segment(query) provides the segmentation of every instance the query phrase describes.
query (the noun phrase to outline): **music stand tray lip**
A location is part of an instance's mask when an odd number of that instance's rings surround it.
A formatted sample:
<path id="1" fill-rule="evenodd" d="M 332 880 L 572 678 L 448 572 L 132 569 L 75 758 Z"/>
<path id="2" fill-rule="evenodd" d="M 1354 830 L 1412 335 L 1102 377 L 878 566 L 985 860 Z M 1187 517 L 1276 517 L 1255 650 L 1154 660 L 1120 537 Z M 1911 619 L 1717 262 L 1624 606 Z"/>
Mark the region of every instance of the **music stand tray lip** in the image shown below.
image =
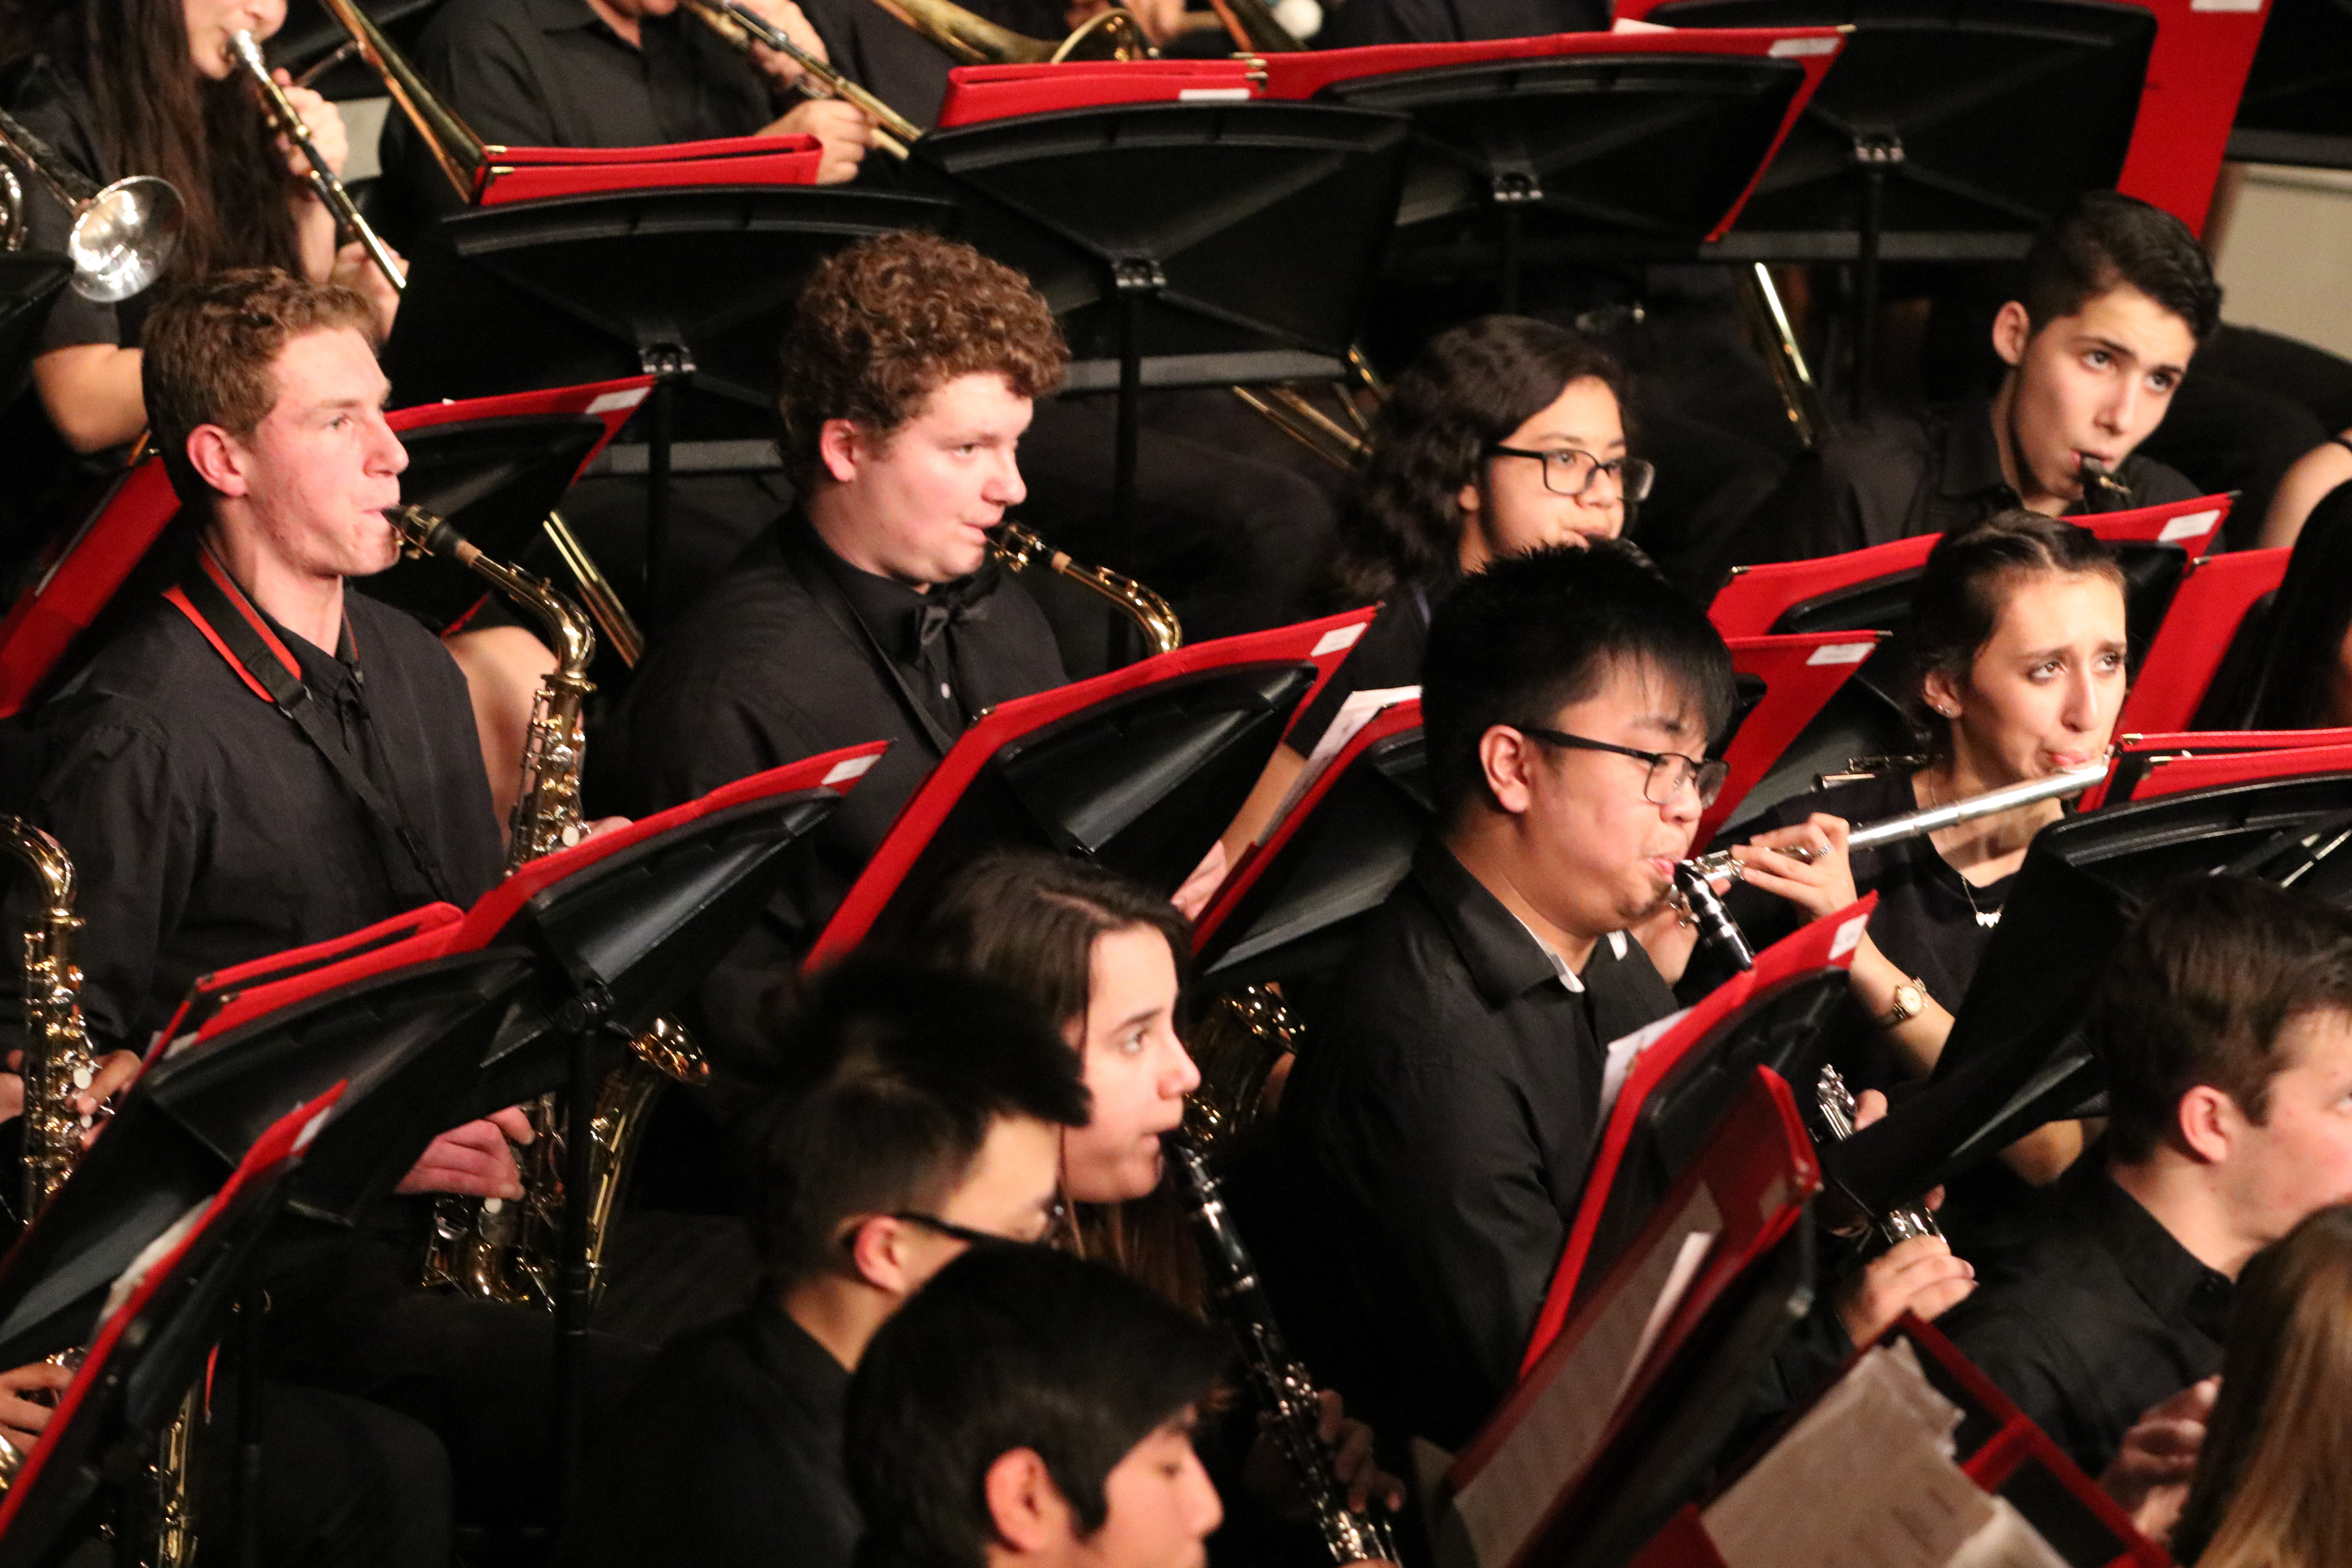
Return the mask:
<path id="1" fill-rule="evenodd" d="M 1302 381 L 1342 380 L 1349 373 L 1346 362 L 1335 356 L 1299 350 L 1271 349 L 1216 353 L 1146 355 L 1139 361 L 1141 385 L 1147 388 L 1183 388 Z M 1066 394 L 1113 391 L 1118 386 L 1120 368 L 1118 360 L 1091 358 L 1069 363 L 1063 389 Z"/>

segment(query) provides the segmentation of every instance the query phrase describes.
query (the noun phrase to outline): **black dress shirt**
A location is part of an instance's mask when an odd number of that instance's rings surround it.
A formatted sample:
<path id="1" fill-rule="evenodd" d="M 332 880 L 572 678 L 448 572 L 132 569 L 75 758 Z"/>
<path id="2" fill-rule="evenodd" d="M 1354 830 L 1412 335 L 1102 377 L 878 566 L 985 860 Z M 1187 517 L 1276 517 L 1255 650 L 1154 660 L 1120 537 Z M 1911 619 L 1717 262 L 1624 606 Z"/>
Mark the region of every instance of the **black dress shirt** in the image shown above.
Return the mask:
<path id="1" fill-rule="evenodd" d="M 421 903 L 415 873 L 298 726 L 246 684 L 179 610 L 158 598 L 123 628 L 63 692 L 7 727 L 4 756 L 13 807 L 58 837 L 77 866 L 83 1009 L 94 1034 L 110 1045 L 142 1048 L 202 973 L 344 934 Z M 278 627 L 315 700 L 330 705 L 349 748 L 420 839 L 454 902 L 467 903 L 499 879 L 504 860 L 465 681 L 439 641 L 405 613 L 347 592 L 348 643 L 333 657 Z M 21 892 L 10 899 L 11 929 L 21 929 Z"/>
<path id="2" fill-rule="evenodd" d="M 819 831 L 812 875 L 786 890 L 715 979 L 705 1021 L 720 1050 L 751 1038 L 757 999 L 819 931 L 909 797 L 971 718 L 987 708 L 1066 681 L 1051 627 L 1024 589 L 992 561 L 971 578 L 921 592 L 852 569 L 825 547 L 803 517 L 793 512 L 762 535 L 653 649 L 634 680 L 617 735 L 590 749 L 593 766 L 607 766 L 615 805 L 636 816 L 694 798 L 732 780 L 844 746 L 887 739 L 892 745 Z"/>
<path id="3" fill-rule="evenodd" d="M 1885 413 L 1840 430 L 1793 467 L 1780 489 L 1745 527 L 1731 559 L 1740 563 L 1825 556 L 1919 534 L 1940 533 L 2022 504 L 2004 477 L 1989 401 L 1977 399 L 1915 413 Z M 2135 453 L 2126 458 L 2116 472 L 2136 508 L 2189 499 L 2200 493 L 2186 478 L 2162 464 Z M 2069 516 L 2083 510 L 2079 502 L 2068 509 Z"/>
<path id="4" fill-rule="evenodd" d="M 627 1421 L 611 1431 L 583 1493 L 565 1561 L 580 1568 L 848 1568 L 862 1524 L 846 1481 L 840 1447 L 849 1373 L 779 1307 L 764 1302 L 677 1340 L 657 1357 L 640 1385 Z"/>
<path id="5" fill-rule="evenodd" d="M 1674 998 L 1637 942 L 1601 940 L 1573 989 L 1537 938 L 1436 839 L 1418 850 L 1412 872 L 1373 916 L 1344 971 L 1332 1016 L 1303 1047 L 1281 1106 L 1281 1122 L 1312 1230 L 1327 1247 L 1339 1312 L 1318 1315 L 1352 1325 L 1339 1359 L 1357 1385 L 1345 1391 L 1369 1421 L 1458 1447 L 1515 1384 L 1519 1362 L 1561 1253 L 1594 1150 L 1606 1045 L 1672 1012 Z"/>
<path id="6" fill-rule="evenodd" d="M 2093 1149 L 2063 1181 L 2032 1242 L 1987 1277 L 1973 1295 L 1946 1314 L 1937 1326 L 2085 1471 L 2095 1478 L 2112 1461 L 2126 1432 L 2147 1409 L 2221 1369 L 2231 1282 L 2191 1256 L 2150 1213 L 2109 1178 L 2100 1150 Z"/>

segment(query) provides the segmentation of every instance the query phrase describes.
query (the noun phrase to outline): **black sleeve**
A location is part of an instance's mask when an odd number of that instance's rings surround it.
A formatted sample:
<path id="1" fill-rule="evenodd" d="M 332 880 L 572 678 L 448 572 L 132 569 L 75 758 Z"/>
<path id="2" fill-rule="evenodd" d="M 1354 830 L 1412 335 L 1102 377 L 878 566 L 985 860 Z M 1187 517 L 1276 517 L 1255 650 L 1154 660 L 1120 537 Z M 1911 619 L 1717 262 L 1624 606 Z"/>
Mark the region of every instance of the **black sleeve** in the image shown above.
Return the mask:
<path id="1" fill-rule="evenodd" d="M 2135 455 L 2126 464 L 2133 507 L 2148 507 L 2197 499 L 2206 492 L 2178 470 L 2158 460 Z"/>
<path id="2" fill-rule="evenodd" d="M 63 86 L 52 71 L 45 69 L 36 74 L 20 106 L 12 111 L 24 126 L 47 143 L 71 169 L 101 185 L 112 177 L 100 158 L 85 101 Z M 135 334 L 127 334 L 119 305 L 86 300 L 68 287 L 55 294 L 34 351 L 36 356 L 60 349 L 94 344 L 136 346 Z M 73 217 L 63 206 L 26 179 L 27 204 L 26 249 L 66 251 Z"/>
<path id="3" fill-rule="evenodd" d="M 84 921 L 77 950 L 83 978 L 79 1000 L 92 1037 L 108 1047 L 142 1048 L 146 1042 L 129 1037 L 148 1006 L 164 935 L 175 929 L 198 870 L 203 835 L 161 738 L 134 726 L 100 721 L 76 732 L 41 779 L 25 807 L 26 818 L 56 837 L 76 865 L 77 910 Z"/>

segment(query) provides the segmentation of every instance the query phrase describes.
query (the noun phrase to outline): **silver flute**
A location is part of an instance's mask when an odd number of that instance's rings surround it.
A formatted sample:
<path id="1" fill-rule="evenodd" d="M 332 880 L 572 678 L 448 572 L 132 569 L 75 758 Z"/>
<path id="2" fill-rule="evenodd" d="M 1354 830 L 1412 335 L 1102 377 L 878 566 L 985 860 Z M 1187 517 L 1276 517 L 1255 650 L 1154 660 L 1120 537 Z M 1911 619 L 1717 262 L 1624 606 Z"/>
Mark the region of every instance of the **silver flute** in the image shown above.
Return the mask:
<path id="1" fill-rule="evenodd" d="M 2110 763 L 2105 757 L 2040 778 L 2000 787 L 1853 828 L 1847 838 L 1848 851 L 1869 848 L 1933 832 L 2045 800 L 2070 797 L 2084 793 L 2105 778 Z M 1682 862 L 1706 879 L 1727 875 L 1736 879 L 1745 875 L 1745 869 L 1727 848 Z M 1812 849 L 1800 846 L 1775 851 L 1803 863 L 1815 858 Z"/>

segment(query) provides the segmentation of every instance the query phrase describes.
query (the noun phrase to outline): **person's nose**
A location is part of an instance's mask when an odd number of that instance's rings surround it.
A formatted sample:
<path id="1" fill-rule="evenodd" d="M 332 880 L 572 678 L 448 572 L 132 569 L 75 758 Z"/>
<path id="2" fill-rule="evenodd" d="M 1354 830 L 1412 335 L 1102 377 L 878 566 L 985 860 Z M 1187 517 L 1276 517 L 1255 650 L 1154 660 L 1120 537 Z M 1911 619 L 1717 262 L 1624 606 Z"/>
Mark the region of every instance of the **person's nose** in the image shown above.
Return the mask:
<path id="1" fill-rule="evenodd" d="M 373 438 L 368 462 L 370 471 L 388 475 L 397 475 L 405 469 L 410 460 L 404 447 L 379 410 L 370 414 L 370 433 Z"/>
<path id="2" fill-rule="evenodd" d="M 1167 1047 L 1169 1058 L 1163 1078 L 1168 1098 L 1179 1098 L 1190 1094 L 1199 1088 L 1202 1079 L 1200 1068 L 1181 1042 L 1171 1034 Z"/>
<path id="3" fill-rule="evenodd" d="M 1026 496 L 1025 484 L 1020 473 L 1015 454 L 1009 449 L 1000 455 L 983 489 L 983 495 L 991 503 L 1009 508 L 1021 503 Z"/>

